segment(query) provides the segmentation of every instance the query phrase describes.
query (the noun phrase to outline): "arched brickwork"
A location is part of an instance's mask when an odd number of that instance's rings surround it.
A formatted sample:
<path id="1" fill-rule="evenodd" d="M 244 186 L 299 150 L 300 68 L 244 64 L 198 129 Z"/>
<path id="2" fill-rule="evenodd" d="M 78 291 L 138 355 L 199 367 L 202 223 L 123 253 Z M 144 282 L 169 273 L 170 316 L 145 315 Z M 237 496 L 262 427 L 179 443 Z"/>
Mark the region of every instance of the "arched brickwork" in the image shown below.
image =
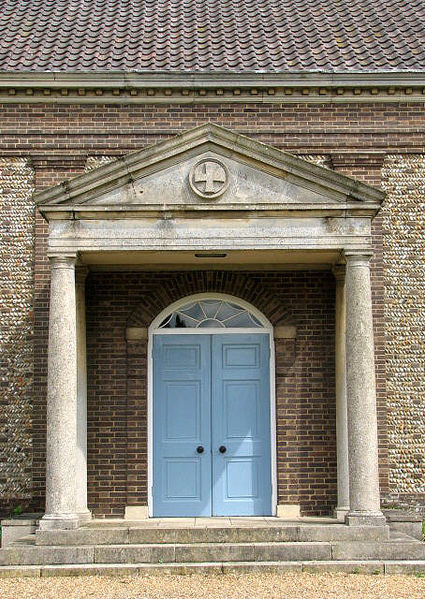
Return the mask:
<path id="1" fill-rule="evenodd" d="M 248 273 L 223 271 L 190 271 L 176 274 L 172 279 L 165 279 L 160 287 L 155 288 L 155 293 L 150 296 L 145 297 L 130 316 L 127 322 L 128 326 L 148 327 L 159 312 L 181 298 L 198 293 L 210 292 L 229 294 L 249 302 L 262 312 L 270 321 L 274 325 L 292 323 L 293 319 L 290 306 L 277 294 L 271 294 L 269 290 L 261 286 Z"/>

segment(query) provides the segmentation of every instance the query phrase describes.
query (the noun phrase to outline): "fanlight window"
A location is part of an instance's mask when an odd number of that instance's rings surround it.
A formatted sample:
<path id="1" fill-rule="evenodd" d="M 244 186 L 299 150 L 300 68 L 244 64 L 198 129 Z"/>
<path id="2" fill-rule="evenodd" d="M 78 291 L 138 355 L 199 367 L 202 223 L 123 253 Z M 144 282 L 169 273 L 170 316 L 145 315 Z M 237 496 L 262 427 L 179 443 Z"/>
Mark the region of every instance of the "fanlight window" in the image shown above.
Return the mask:
<path id="1" fill-rule="evenodd" d="M 258 328 L 264 327 L 255 316 L 248 310 L 230 302 L 225 300 L 203 299 L 204 300 L 193 301 L 176 310 L 160 323 L 159 328 Z"/>

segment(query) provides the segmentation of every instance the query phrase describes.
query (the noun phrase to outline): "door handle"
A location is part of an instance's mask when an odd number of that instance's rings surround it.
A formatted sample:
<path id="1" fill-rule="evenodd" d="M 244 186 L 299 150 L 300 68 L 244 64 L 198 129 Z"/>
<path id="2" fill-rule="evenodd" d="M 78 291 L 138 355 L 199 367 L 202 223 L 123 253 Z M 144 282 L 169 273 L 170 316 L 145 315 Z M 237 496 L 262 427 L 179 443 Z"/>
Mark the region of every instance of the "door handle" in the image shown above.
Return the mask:
<path id="1" fill-rule="evenodd" d="M 198 452 L 196 453 L 202 454 L 204 451 L 204 447 L 200 445 L 201 446 L 198 446 L 196 450 Z"/>
<path id="2" fill-rule="evenodd" d="M 227 448 L 223 445 L 219 447 L 219 452 L 223 454 L 227 451 Z"/>

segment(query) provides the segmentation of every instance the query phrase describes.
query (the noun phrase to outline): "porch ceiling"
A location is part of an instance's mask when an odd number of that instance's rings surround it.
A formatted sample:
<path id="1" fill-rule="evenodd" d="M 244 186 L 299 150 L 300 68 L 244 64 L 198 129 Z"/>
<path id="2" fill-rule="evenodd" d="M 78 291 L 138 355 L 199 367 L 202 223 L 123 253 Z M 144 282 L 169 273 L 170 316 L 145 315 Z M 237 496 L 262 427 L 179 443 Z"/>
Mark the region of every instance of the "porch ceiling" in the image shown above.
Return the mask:
<path id="1" fill-rule="evenodd" d="M 319 270 L 328 269 L 340 260 L 340 251 L 312 251 L 255 250 L 235 251 L 154 251 L 139 252 L 135 251 L 99 252 L 81 252 L 80 257 L 81 263 L 89 266 L 91 270 L 109 271 L 132 270 L 154 271 L 163 270 L 203 270 L 207 269 L 216 270 L 245 270 L 250 269 L 273 270 L 294 270 L 304 268 Z"/>

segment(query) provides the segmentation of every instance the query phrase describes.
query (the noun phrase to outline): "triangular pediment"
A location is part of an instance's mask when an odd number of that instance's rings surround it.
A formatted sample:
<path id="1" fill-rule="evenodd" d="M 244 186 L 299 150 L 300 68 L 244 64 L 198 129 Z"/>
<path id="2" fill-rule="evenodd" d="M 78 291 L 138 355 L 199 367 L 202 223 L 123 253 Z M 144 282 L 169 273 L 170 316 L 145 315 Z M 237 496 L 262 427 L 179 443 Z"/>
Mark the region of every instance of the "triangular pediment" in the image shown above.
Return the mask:
<path id="1" fill-rule="evenodd" d="M 212 124 L 206 124 L 151 147 L 133 153 L 37 194 L 36 200 L 42 212 L 78 209 L 108 210 L 169 208 L 174 209 L 244 209 L 318 209 L 331 206 L 352 206 L 378 209 L 384 195 L 382 191 L 330 170 L 313 164 L 272 147 Z"/>

